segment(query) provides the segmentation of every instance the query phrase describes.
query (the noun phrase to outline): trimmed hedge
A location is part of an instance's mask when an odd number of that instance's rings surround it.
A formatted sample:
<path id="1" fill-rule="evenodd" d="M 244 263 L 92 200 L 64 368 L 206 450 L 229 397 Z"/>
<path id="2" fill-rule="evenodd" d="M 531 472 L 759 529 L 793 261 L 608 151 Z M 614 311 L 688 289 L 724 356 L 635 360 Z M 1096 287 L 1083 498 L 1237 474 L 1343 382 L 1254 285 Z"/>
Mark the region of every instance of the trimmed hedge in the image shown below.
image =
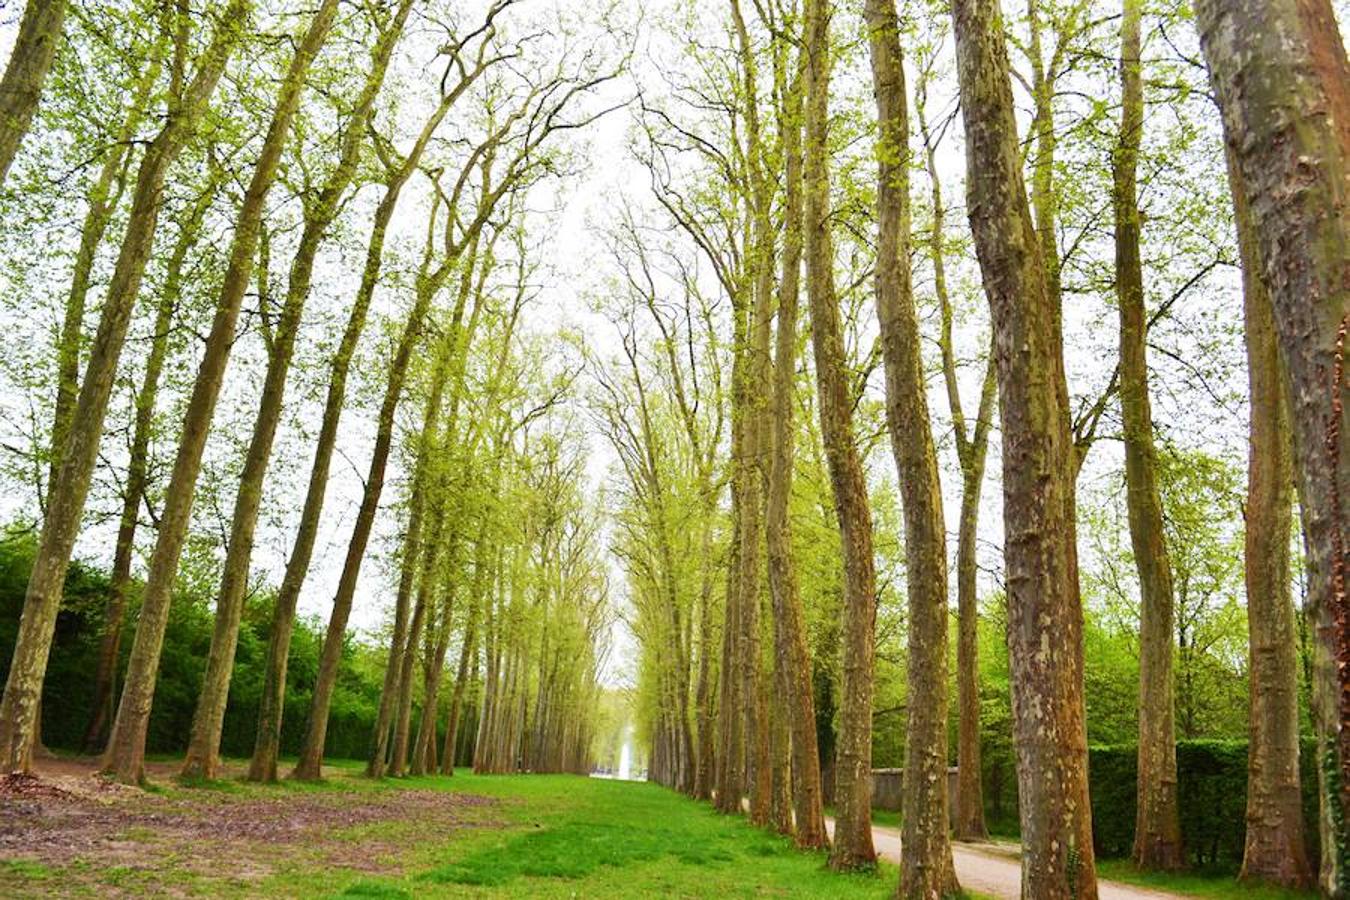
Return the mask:
<path id="1" fill-rule="evenodd" d="M 1217 869 L 1237 869 L 1241 864 L 1245 839 L 1248 743 L 1243 740 L 1186 740 L 1177 743 L 1178 783 L 1181 825 L 1186 853 L 1192 865 Z M 1137 747 L 1133 744 L 1089 747 L 1089 778 L 1096 855 L 1105 858 L 1129 857 L 1132 849 L 1136 811 Z M 986 760 L 984 779 L 986 805 L 991 828 L 997 832 L 1015 828 L 1017 800 L 1012 760 Z M 1303 739 L 1300 756 L 1306 838 L 1314 866 L 1318 857 L 1316 745 L 1311 737 Z"/>

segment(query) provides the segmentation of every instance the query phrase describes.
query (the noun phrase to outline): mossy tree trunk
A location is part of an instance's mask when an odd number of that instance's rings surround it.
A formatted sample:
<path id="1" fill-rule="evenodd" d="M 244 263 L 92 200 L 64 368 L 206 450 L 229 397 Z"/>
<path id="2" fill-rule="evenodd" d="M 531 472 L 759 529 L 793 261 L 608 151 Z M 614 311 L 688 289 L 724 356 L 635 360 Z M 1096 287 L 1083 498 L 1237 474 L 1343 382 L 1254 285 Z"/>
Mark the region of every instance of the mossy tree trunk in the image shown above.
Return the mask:
<path id="1" fill-rule="evenodd" d="M 1308 587 L 1306 606 L 1313 649 L 1313 718 L 1318 737 L 1322 849 L 1320 886 L 1325 896 L 1350 897 L 1350 605 L 1345 594 L 1350 553 L 1350 409 L 1347 405 L 1347 333 L 1350 329 L 1350 71 L 1336 18 L 1329 0 L 1203 0 L 1195 5 L 1201 42 L 1259 250 L 1260 271 L 1270 302 L 1283 365 L 1306 554 Z"/>
<path id="2" fill-rule="evenodd" d="M 1166 542 L 1150 401 L 1146 346 L 1147 323 L 1140 243 L 1141 222 L 1136 181 L 1144 118 L 1141 48 L 1141 0 L 1124 0 L 1119 64 L 1122 90 L 1121 122 L 1112 161 L 1116 291 L 1120 322 L 1119 390 L 1124 439 L 1128 521 L 1141 595 L 1139 635 L 1140 657 L 1136 826 L 1132 854 L 1134 863 L 1143 869 L 1176 870 L 1185 866 L 1179 815 L 1174 717 L 1173 646 L 1175 607 L 1172 570 Z"/>
<path id="3" fill-rule="evenodd" d="M 917 900 L 954 895 L 959 891 L 950 848 L 947 787 L 947 572 L 946 543 L 938 465 L 929 416 L 918 325 L 910 271 L 909 120 L 898 18 L 893 0 L 867 0 L 864 12 L 869 40 L 873 88 L 878 117 L 877 246 L 875 293 L 885 375 L 886 417 L 902 500 L 907 592 L 907 720 L 902 791 L 903 822 L 900 896 Z"/>
<path id="4" fill-rule="evenodd" d="M 806 71 L 804 158 L 804 243 L 821 432 L 839 525 L 844 566 L 844 591 L 842 641 L 843 670 L 835 778 L 836 825 L 830 863 L 833 869 L 846 870 L 873 867 L 876 857 L 871 834 L 871 736 L 876 598 L 871 517 L 862 463 L 854 435 L 851 392 L 845 367 L 845 351 L 833 275 L 833 244 L 830 221 L 828 133 L 829 82 L 832 65 L 829 37 L 830 12 L 827 0 L 806 0 L 804 50 L 808 56 Z"/>
<path id="5" fill-rule="evenodd" d="M 1002 17 L 997 0 L 953 0 L 953 14 L 961 105 L 967 142 L 967 188 L 969 216 L 994 326 L 1003 440 L 1003 472 L 1009 644 L 1022 837 L 1022 896 L 1031 900 L 1093 900 L 1097 895 L 1088 786 L 1083 677 L 1083 616 L 1078 584 L 1074 495 L 1075 451 L 1071 437 L 1059 315 L 1025 193 Z"/>

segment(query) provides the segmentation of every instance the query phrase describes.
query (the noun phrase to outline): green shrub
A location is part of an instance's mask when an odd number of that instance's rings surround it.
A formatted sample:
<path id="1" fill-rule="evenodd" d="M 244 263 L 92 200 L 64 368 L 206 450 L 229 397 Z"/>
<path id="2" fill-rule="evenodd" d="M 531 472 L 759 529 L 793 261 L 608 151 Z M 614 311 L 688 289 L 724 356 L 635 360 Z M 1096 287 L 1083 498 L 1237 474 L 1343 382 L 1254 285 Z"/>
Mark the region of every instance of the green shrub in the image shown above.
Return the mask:
<path id="1" fill-rule="evenodd" d="M 109 588 L 109 574 L 75 560 L 69 570 L 44 684 L 42 732 L 45 745 L 53 749 L 78 751 L 90 717 L 93 685 Z M 147 752 L 173 755 L 185 751 L 211 640 L 216 574 L 207 570 L 181 579 L 170 610 L 147 738 Z M 222 754 L 244 758 L 252 753 L 272 614 L 273 594 L 264 590 L 249 600 L 243 618 L 222 734 Z M 327 755 L 336 758 L 362 758 L 367 753 L 380 698 L 383 650 L 351 639 L 344 650 L 327 736 Z M 36 534 L 32 529 L 14 526 L 0 531 L 0 682 L 7 675 L 36 547 Z M 304 618 L 295 624 L 288 667 L 282 753 L 296 755 L 301 742 L 324 634 L 323 622 Z M 136 623 L 142 584 L 133 582 L 129 594 L 117 684 L 120 689 Z"/>
<path id="2" fill-rule="evenodd" d="M 1192 865 L 1221 870 L 1236 870 L 1241 865 L 1245 836 L 1245 815 L 1247 780 L 1247 742 L 1240 740 L 1186 740 L 1177 743 L 1179 809 L 1185 850 Z M 1089 772 L 1095 851 L 1102 858 L 1128 857 L 1132 850 L 1136 811 L 1137 747 L 1130 745 L 1092 746 L 1089 751 Z M 1016 779 L 1008 776 L 1013 761 L 994 755 L 983 760 L 986 807 L 991 831 L 1001 834 L 1016 832 Z M 1318 850 L 1316 772 L 1314 765 L 1315 742 L 1307 737 L 1300 752 L 1306 839 L 1315 864 Z"/>

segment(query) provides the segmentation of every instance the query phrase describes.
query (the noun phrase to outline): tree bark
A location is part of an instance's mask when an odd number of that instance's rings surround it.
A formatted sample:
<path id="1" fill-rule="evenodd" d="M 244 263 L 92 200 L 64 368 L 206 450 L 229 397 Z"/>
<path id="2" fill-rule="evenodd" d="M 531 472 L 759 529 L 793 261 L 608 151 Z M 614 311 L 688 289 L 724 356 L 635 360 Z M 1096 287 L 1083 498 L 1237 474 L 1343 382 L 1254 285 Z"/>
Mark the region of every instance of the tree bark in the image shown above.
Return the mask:
<path id="1" fill-rule="evenodd" d="M 79 364 L 87 297 L 97 252 L 125 188 L 131 143 L 146 113 L 151 92 L 160 78 L 165 41 L 159 40 L 153 47 L 152 56 L 136 85 L 122 125 L 107 152 L 98 177 L 91 190 L 64 310 L 61 332 L 57 348 L 57 384 L 51 438 L 48 490 L 54 486 L 60 466 L 59 452 L 64 446 L 80 385 Z"/>
<path id="2" fill-rule="evenodd" d="M 36 112 L 46 79 L 62 37 L 63 23 L 67 6 L 66 0 L 28 0 L 4 75 L 0 82 L 0 188 L 4 185 L 9 170 Z"/>
<path id="3" fill-rule="evenodd" d="M 871 516 L 861 458 L 854 438 L 851 397 L 838 306 L 833 279 L 833 246 L 830 221 L 827 128 L 831 57 L 829 43 L 829 10 L 827 0 L 806 0 L 804 23 L 804 50 L 807 54 L 804 154 L 804 242 L 821 431 L 839 524 L 844 565 L 843 666 L 835 780 L 836 824 L 830 866 L 837 870 L 871 868 L 876 859 L 871 830 L 871 724 L 874 662 L 875 584 Z"/>
<path id="4" fill-rule="evenodd" d="M 920 900 L 959 893 L 950 846 L 947 789 L 947 569 L 945 531 L 937 458 L 930 424 L 910 266 L 909 123 L 899 26 L 894 0 L 866 0 L 865 11 L 878 122 L 877 239 L 875 289 L 885 375 L 886 415 L 901 494 L 905 537 L 908 632 L 907 661 L 907 720 L 902 791 L 903 822 L 900 896 Z"/>
<path id="5" fill-rule="evenodd" d="M 1248 476 L 1244 550 L 1249 642 L 1249 736 L 1246 823 L 1242 879 L 1276 884 L 1292 889 L 1309 889 L 1314 881 L 1305 840 L 1300 773 L 1298 643 L 1290 558 L 1294 482 L 1290 425 L 1283 392 L 1281 366 L 1270 300 L 1262 281 L 1259 244 L 1232 151 L 1226 151 L 1243 277 L 1245 340 L 1248 364 L 1250 408 Z"/>
<path id="6" fill-rule="evenodd" d="M 1307 610 L 1313 646 L 1313 717 L 1318 736 L 1322 848 L 1320 886 L 1325 896 L 1350 897 L 1350 605 L 1346 598 L 1346 570 L 1350 560 L 1350 422 L 1347 418 L 1346 332 L 1350 327 L 1350 69 L 1331 4 L 1325 0 L 1203 0 L 1195 5 L 1200 39 L 1259 247 L 1262 281 L 1269 295 L 1284 368 L 1283 380 L 1292 426 L 1308 574 Z"/>
<path id="7" fill-rule="evenodd" d="M 1140 247 L 1141 216 L 1138 207 L 1136 180 L 1144 114 L 1141 62 L 1141 0 L 1123 0 L 1120 69 L 1122 92 L 1121 122 L 1113 160 L 1113 190 L 1116 292 L 1120 319 L 1120 398 L 1125 456 L 1128 521 L 1141 594 L 1136 821 L 1132 859 L 1139 868 L 1168 871 L 1185 867 L 1178 805 L 1173 676 L 1174 589 L 1170 560 L 1166 544 L 1151 411 L 1146 350 L 1147 321 Z"/>
<path id="8" fill-rule="evenodd" d="M 1095 900 L 1097 893 L 1088 789 L 1083 678 L 1083 628 L 1075 540 L 1074 457 L 1059 317 L 1026 198 L 1001 14 L 997 0 L 952 0 L 961 104 L 967 142 L 967 185 L 969 216 L 994 326 L 1004 453 L 1003 475 L 1009 642 L 1015 740 L 1017 748 L 1022 851 L 1022 896 L 1031 900 Z"/>
<path id="9" fill-rule="evenodd" d="M 25 597 L 25 603 L 0 711 L 0 771 L 30 770 L 30 750 L 36 730 L 42 686 L 64 582 L 97 457 L 98 445 L 120 353 L 152 246 L 163 201 L 163 187 L 166 173 L 195 129 L 229 57 L 240 38 L 249 7 L 247 0 L 231 0 L 189 86 L 172 102 L 164 126 L 146 150 L 138 174 L 132 207 L 65 445 L 60 454 L 62 463 L 50 500 Z"/>

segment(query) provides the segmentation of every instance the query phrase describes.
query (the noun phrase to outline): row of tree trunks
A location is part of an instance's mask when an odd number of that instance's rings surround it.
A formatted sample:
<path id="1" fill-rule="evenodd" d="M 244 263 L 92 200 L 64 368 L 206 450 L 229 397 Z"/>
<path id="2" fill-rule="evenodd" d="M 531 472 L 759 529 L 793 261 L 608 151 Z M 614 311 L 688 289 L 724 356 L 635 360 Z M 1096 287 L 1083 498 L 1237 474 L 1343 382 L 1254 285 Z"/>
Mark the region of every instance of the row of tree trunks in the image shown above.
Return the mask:
<path id="1" fill-rule="evenodd" d="M 915 105 L 929 181 L 933 220 L 927 242 L 933 268 L 934 292 L 939 303 L 940 325 L 939 344 L 943 377 L 961 473 L 961 497 L 956 568 L 958 607 L 957 680 L 958 709 L 957 796 L 948 800 L 955 804 L 955 837 L 965 840 L 987 839 L 982 784 L 978 638 L 977 545 L 980 504 L 997 381 L 992 345 L 987 356 L 974 425 L 970 427 L 964 413 L 953 334 L 953 309 L 946 278 L 945 207 L 937 165 L 937 145 L 926 116 L 927 86 L 932 62 L 929 58 L 919 71 Z"/>
<path id="2" fill-rule="evenodd" d="M 189 253 L 200 240 L 202 222 L 218 192 L 220 184 L 219 172 L 213 172 L 181 228 L 167 265 L 157 304 L 150 349 L 140 387 L 136 395 L 133 434 L 129 449 L 129 461 L 95 677 L 90 720 L 83 739 L 84 750 L 89 754 L 102 751 L 114 710 L 114 691 L 129 590 L 132 584 L 132 564 L 140 511 L 148 484 L 150 442 L 160 379 L 168 354 L 173 322 L 181 298 L 183 270 Z"/>
<path id="3" fill-rule="evenodd" d="M 64 447 L 60 450 L 61 466 L 52 489 L 30 580 L 0 712 L 0 769 L 28 771 L 31 763 L 30 751 L 36 734 L 42 685 L 64 582 L 98 454 L 98 446 L 121 350 L 153 244 L 164 197 L 163 188 L 167 172 L 199 125 L 227 61 L 242 36 L 238 24 L 245 20 L 250 7 L 247 0 L 231 0 L 201 57 L 191 82 L 173 85 L 167 116 L 158 134 L 147 147 L 139 169 L 131 209 Z M 184 71 L 186 50 L 179 42 L 173 71 Z"/>

